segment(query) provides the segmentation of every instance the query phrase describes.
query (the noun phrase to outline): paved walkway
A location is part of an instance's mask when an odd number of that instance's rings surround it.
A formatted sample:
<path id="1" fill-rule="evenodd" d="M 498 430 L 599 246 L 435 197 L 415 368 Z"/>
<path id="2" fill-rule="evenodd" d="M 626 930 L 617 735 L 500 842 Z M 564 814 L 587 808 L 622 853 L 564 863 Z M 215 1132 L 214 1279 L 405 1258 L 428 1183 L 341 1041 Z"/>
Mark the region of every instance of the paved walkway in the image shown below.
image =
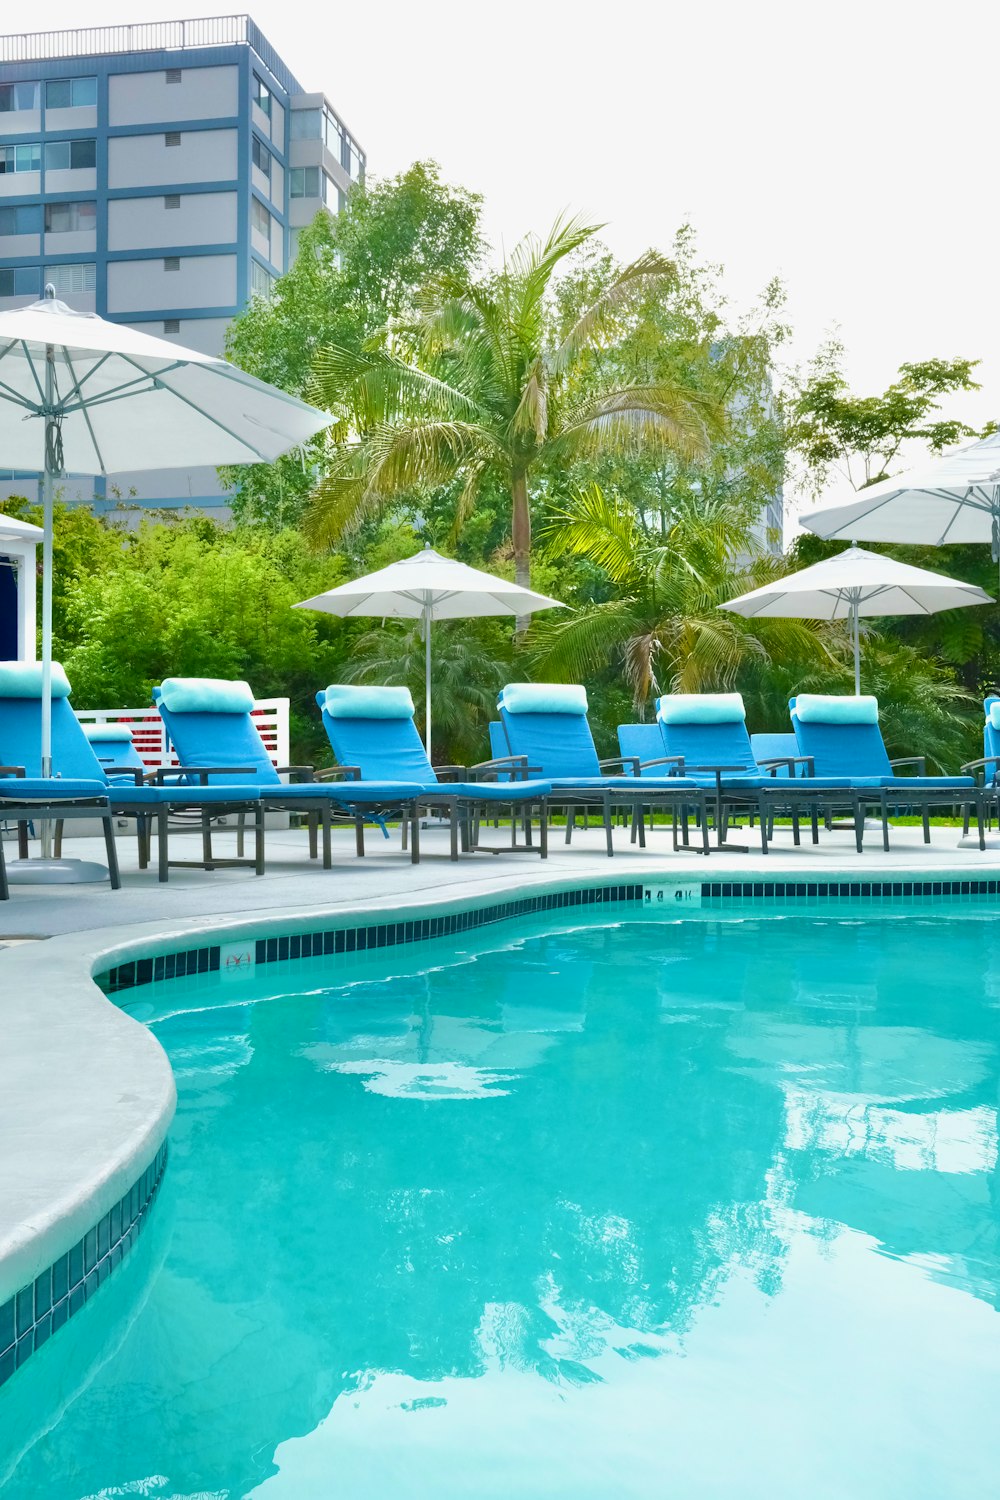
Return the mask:
<path id="1" fill-rule="evenodd" d="M 867 833 L 865 853 L 858 857 L 850 831 L 825 831 L 818 846 L 792 847 L 790 830 L 778 829 L 772 852 L 763 859 L 755 830 L 741 830 L 735 836 L 751 847 L 747 853 L 714 850 L 708 860 L 692 854 L 672 854 L 669 832 L 658 828 L 649 835 L 645 852 L 629 843 L 627 830 L 616 831 L 614 859 L 606 858 L 602 831 L 578 829 L 568 849 L 560 829 L 555 830 L 547 862 L 523 849 L 465 855 L 455 864 L 447 856 L 447 833 L 433 828 L 422 832 L 422 862 L 414 867 L 400 850 L 398 833 L 384 842 L 375 829 L 368 832 L 366 857 L 355 857 L 353 829 L 337 829 L 334 834 L 334 867 L 327 872 L 308 859 L 305 832 L 270 829 L 267 838 L 267 874 L 257 879 L 249 870 L 171 870 L 169 883 L 160 885 L 154 872 L 137 870 L 134 838 L 121 835 L 118 841 L 124 888 L 113 893 L 106 884 L 12 887 L 11 900 L 0 904 L 0 942 L 114 927 L 123 937 L 132 924 L 182 924 L 185 919 L 248 918 L 386 904 L 424 894 L 432 898 L 471 896 L 555 878 L 613 876 L 623 880 L 665 875 L 722 881 L 752 875 L 812 880 L 861 874 L 868 880 L 887 871 L 1000 877 L 1000 838 L 987 852 L 959 847 L 960 829 L 933 828 L 931 846 L 924 846 L 919 828 L 894 828 L 891 853 L 883 854 L 878 830 Z M 100 840 L 66 840 L 65 855 L 100 860 Z M 184 834 L 170 838 L 174 857 L 199 857 L 200 839 Z M 218 838 L 217 853 L 228 852 L 225 833 Z M 507 834 L 490 830 L 494 839 L 502 844 Z M 14 863 L 14 847 L 6 844 L 8 863 Z"/>

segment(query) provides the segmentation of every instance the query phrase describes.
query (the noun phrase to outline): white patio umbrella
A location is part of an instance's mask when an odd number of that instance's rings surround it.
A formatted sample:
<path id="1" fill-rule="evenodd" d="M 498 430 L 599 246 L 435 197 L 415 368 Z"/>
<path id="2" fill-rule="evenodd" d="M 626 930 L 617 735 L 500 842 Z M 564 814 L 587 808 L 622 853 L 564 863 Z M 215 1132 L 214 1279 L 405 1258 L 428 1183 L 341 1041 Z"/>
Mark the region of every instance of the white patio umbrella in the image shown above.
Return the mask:
<path id="1" fill-rule="evenodd" d="M 911 472 L 868 486 L 844 504 L 819 509 L 801 516 L 803 526 L 826 539 L 862 540 L 935 545 L 968 542 L 990 542 L 994 561 L 1000 563 L 1000 429 L 988 437 L 946 455 L 929 459 Z"/>
<path id="2" fill-rule="evenodd" d="M 438 554 L 429 545 L 411 557 L 299 603 L 293 607 L 314 609 L 342 617 L 420 618 L 423 622 L 425 645 L 425 677 L 426 707 L 425 742 L 428 758 L 431 754 L 431 623 L 435 620 L 492 616 L 523 616 L 538 610 L 563 606 L 561 602 Z"/>
<path id="3" fill-rule="evenodd" d="M 932 614 L 946 610 L 994 602 L 984 591 L 973 585 L 895 561 L 853 545 L 841 553 L 740 596 L 719 607 L 749 618 L 779 617 L 831 620 L 850 619 L 854 649 L 855 693 L 860 693 L 859 617 Z"/>
<path id="4" fill-rule="evenodd" d="M 72 308 L 55 299 L 53 287 L 47 285 L 45 300 L 0 315 L 0 454 L 4 468 L 41 470 L 43 508 L 42 689 L 42 773 L 51 774 L 52 544 L 53 485 L 67 466 L 75 473 L 96 474 L 190 466 L 270 462 L 290 448 L 306 441 L 331 422 L 326 414 L 218 359 Z"/>

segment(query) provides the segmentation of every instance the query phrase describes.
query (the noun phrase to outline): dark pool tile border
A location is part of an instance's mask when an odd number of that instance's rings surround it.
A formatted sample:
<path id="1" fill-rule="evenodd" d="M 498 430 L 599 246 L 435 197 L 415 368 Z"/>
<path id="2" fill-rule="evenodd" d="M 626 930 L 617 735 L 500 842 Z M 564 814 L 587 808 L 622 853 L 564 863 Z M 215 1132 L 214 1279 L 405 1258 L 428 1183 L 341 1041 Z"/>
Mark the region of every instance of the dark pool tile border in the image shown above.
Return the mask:
<path id="1" fill-rule="evenodd" d="M 134 1245 L 161 1182 L 167 1158 L 167 1145 L 164 1141 L 153 1160 L 128 1191 L 70 1250 L 0 1307 L 0 1386 L 92 1297 Z"/>
<path id="2" fill-rule="evenodd" d="M 254 965 L 360 952 L 459 934 L 518 916 L 598 904 L 643 903 L 645 891 L 651 887 L 676 885 L 690 890 L 690 883 L 649 876 L 644 882 L 601 886 L 535 894 L 466 910 L 408 920 L 334 928 L 255 939 Z M 770 881 L 754 880 L 699 883 L 701 903 L 749 903 L 758 901 L 917 900 L 1000 896 L 1000 879 L 914 880 Z M 219 971 L 222 961 L 219 943 L 124 963 L 94 977 L 105 993 L 114 994 L 153 982 Z"/>

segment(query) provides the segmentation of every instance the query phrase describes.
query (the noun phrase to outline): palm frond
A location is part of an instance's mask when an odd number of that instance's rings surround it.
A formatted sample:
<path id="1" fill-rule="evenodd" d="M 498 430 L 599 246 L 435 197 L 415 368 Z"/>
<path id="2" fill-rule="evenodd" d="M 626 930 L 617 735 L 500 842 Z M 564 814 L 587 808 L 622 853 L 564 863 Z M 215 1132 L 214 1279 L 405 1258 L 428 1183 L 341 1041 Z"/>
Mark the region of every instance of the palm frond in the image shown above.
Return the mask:
<path id="1" fill-rule="evenodd" d="M 631 453 L 641 449 L 658 451 L 696 460 L 708 451 L 711 430 L 721 417 L 715 402 L 703 394 L 663 384 L 648 386 L 632 386 L 604 393 L 578 405 L 564 413 L 560 428 L 549 440 L 549 447 L 579 457 L 597 456 L 611 451 Z"/>
<path id="2" fill-rule="evenodd" d="M 549 359 L 549 369 L 553 375 L 561 375 L 572 365 L 580 353 L 613 330 L 623 310 L 638 297 L 652 290 L 675 284 L 678 275 L 676 261 L 650 249 L 622 271 L 605 291 L 577 320 L 564 337 Z"/>
<path id="3" fill-rule="evenodd" d="M 333 346 L 322 350 L 316 357 L 310 394 L 328 404 L 345 404 L 350 407 L 356 424 L 362 431 L 412 415 L 434 413 L 446 417 L 468 418 L 477 415 L 476 402 L 464 392 L 427 371 L 382 352 L 360 353 Z"/>
<path id="4" fill-rule="evenodd" d="M 558 621 L 534 624 L 531 635 L 533 671 L 546 678 L 567 681 L 586 681 L 620 659 L 624 642 L 640 633 L 643 627 L 641 611 L 635 600 L 624 598 L 593 606 Z"/>
<path id="5" fill-rule="evenodd" d="M 636 581 L 643 540 L 634 508 L 619 499 L 611 497 L 595 484 L 575 495 L 567 506 L 552 513 L 538 529 L 538 536 L 552 556 L 567 552 L 586 557 L 604 569 L 616 584 L 624 584 Z"/>

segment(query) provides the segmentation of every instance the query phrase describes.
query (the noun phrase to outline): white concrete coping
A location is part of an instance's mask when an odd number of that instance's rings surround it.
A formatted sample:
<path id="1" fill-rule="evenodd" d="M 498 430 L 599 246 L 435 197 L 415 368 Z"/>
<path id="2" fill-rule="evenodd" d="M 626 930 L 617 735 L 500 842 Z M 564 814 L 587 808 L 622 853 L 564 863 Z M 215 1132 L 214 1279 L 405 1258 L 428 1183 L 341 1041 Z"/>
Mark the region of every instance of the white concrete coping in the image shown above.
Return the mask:
<path id="1" fill-rule="evenodd" d="M 276 913 L 258 908 L 240 916 L 222 913 L 128 926 L 92 930 L 14 946 L 0 954 L 0 1305 L 71 1248 L 123 1196 L 154 1158 L 174 1116 L 176 1093 L 169 1061 L 154 1035 L 99 989 L 92 976 L 138 959 L 213 944 L 384 921 L 389 914 L 399 921 L 469 909 L 530 895 L 624 884 L 687 885 L 721 881 L 965 880 L 998 875 L 995 861 L 943 861 L 929 869 L 913 858 L 890 861 L 848 857 L 832 868 L 804 870 L 800 858 L 774 855 L 766 861 L 709 859 L 666 869 L 662 858 L 643 856 L 620 862 L 590 864 L 586 872 L 519 868 L 477 875 L 451 868 L 443 883 L 363 901 L 326 901 Z M 141 994 L 144 986 L 120 994 L 123 1005 Z"/>

